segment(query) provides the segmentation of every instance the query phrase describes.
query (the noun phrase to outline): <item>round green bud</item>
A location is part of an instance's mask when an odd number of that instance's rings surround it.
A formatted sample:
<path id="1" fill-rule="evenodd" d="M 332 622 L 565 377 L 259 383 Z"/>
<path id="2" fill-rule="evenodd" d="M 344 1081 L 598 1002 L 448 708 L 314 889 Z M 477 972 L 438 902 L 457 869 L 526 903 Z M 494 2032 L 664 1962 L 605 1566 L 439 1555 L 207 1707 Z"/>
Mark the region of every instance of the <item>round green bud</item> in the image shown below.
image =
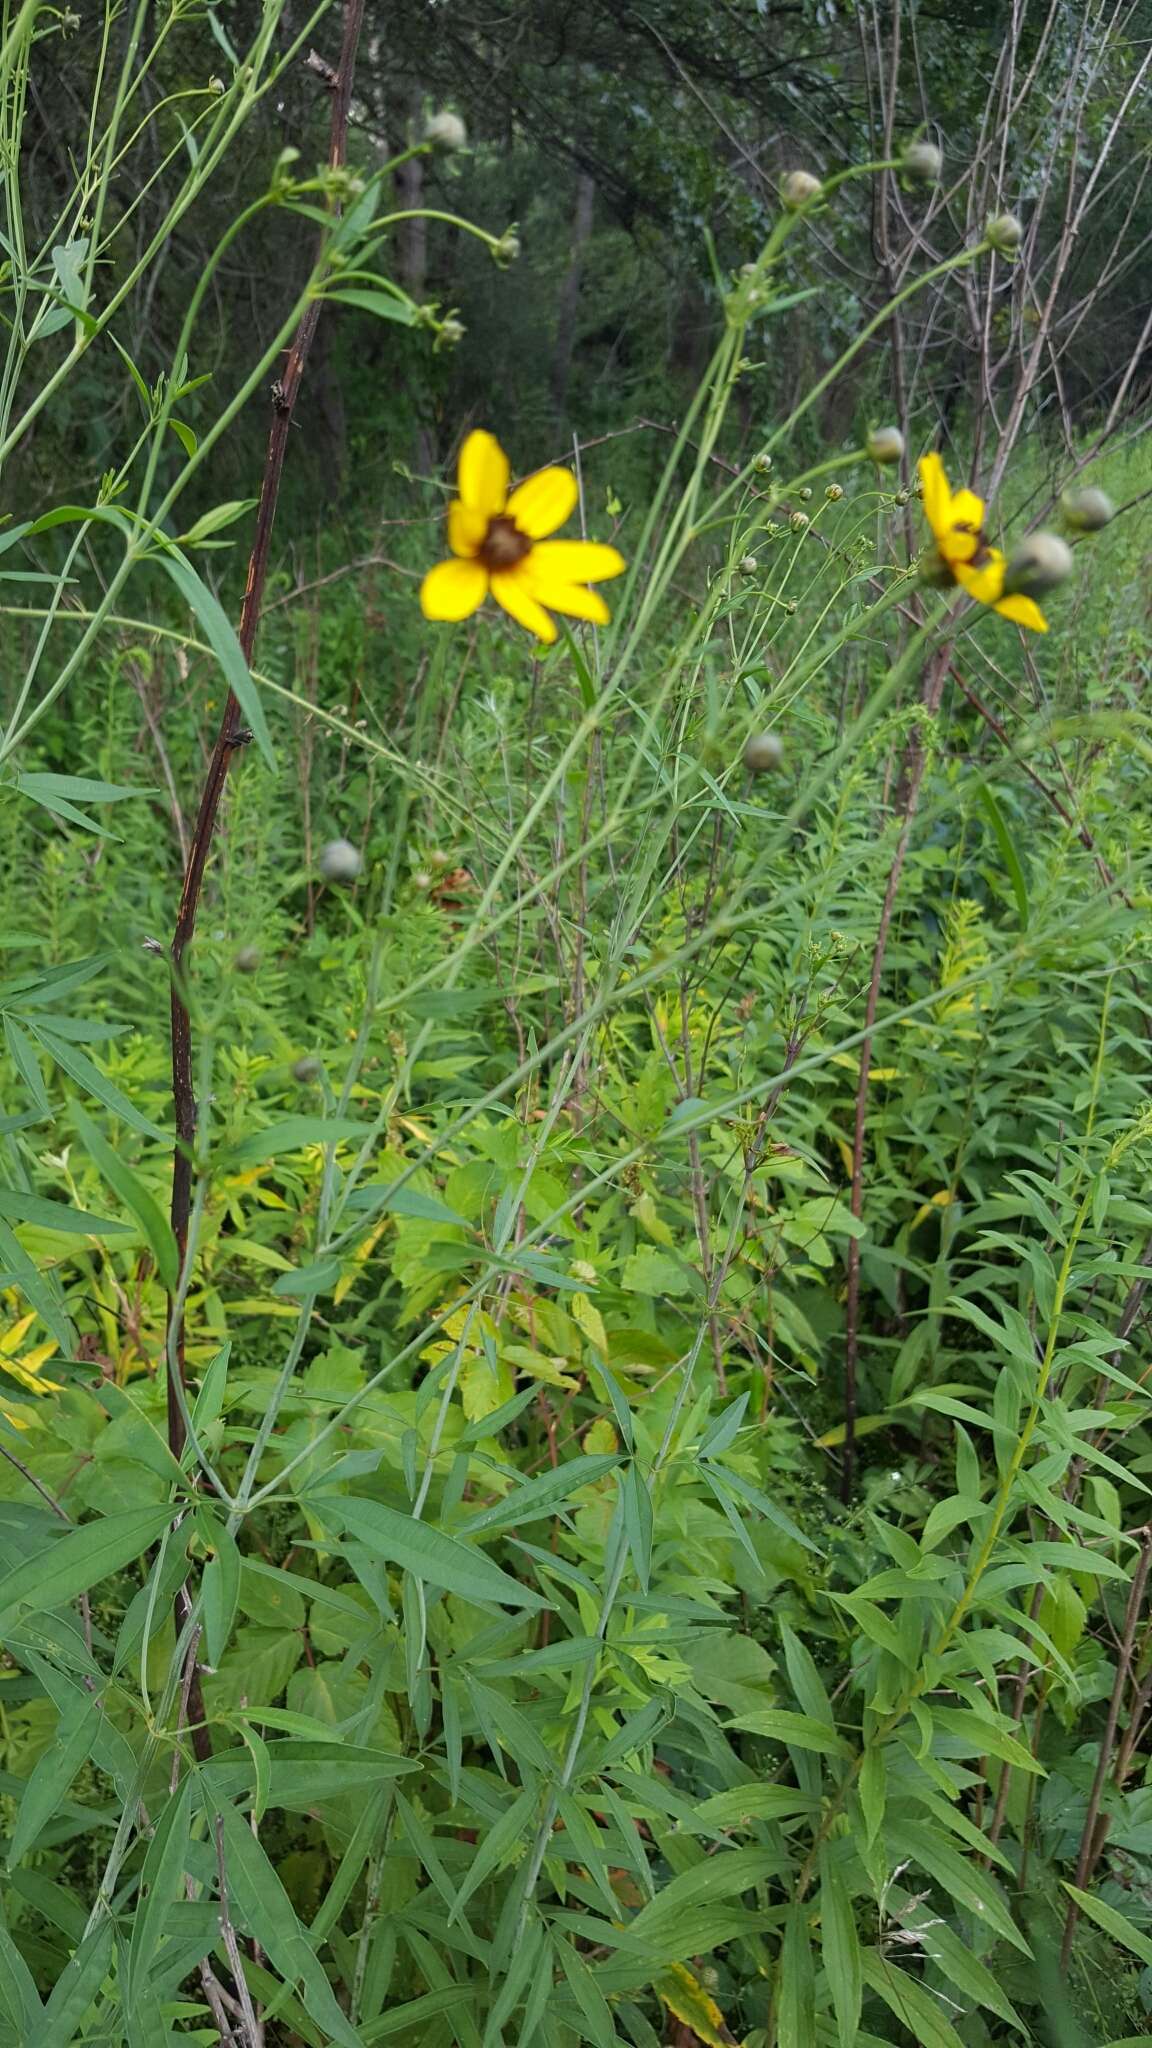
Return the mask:
<path id="1" fill-rule="evenodd" d="M 768 452 L 762 452 L 754 458 L 752 466 L 754 473 L 761 475 L 766 475 L 771 471 L 773 464 L 773 458 Z"/>
<path id="2" fill-rule="evenodd" d="M 809 502 L 813 495 L 811 487 L 805 486 L 798 490 L 797 495 L 801 502 Z"/>
<path id="3" fill-rule="evenodd" d="M 321 874 L 325 881 L 332 883 L 346 883 L 355 881 L 361 872 L 363 864 L 360 852 L 348 839 L 340 838 L 330 842 L 322 849 L 318 863 Z"/>
<path id="4" fill-rule="evenodd" d="M 899 463 L 903 456 L 905 447 L 904 438 L 899 429 L 893 426 L 885 426 L 871 430 L 867 438 L 865 451 L 873 461 L 881 465 L 889 465 Z"/>
<path id="5" fill-rule="evenodd" d="M 801 511 L 794 511 L 790 517 L 789 524 L 793 533 L 802 534 L 808 527 L 810 523 L 809 516 Z"/>
<path id="6" fill-rule="evenodd" d="M 757 572 L 757 560 L 754 554 L 748 553 L 740 558 L 739 569 L 746 575 L 751 576 Z"/>
<path id="7" fill-rule="evenodd" d="M 1085 532 L 1097 531 L 1108 525 L 1115 515 L 1115 507 L 1107 493 L 1097 487 L 1068 488 L 1064 493 L 1061 502 L 1064 517 L 1069 527 L 1076 531 Z"/>
<path id="8" fill-rule="evenodd" d="M 1073 569 L 1073 558 L 1067 543 L 1057 535 L 1042 531 L 1029 536 L 1019 544 L 1009 559 L 1004 578 L 1004 594 L 1040 595 L 1056 587 L 1067 579 Z"/>
<path id="9" fill-rule="evenodd" d="M 836 483 L 830 483 L 826 487 L 824 496 L 828 502 L 837 502 L 843 498 L 844 494 L 843 487 Z"/>
<path id="10" fill-rule="evenodd" d="M 318 1080 L 322 1072 L 321 1062 L 315 1056 L 307 1056 L 299 1059 L 294 1063 L 291 1070 L 293 1078 L 303 1085 L 310 1085 Z"/>
<path id="11" fill-rule="evenodd" d="M 908 176 L 930 182 L 939 181 L 943 166 L 943 155 L 938 146 L 927 139 L 919 139 L 907 145 L 901 157 L 901 167 Z"/>
<path id="12" fill-rule="evenodd" d="M 823 188 L 820 180 L 807 171 L 793 170 L 786 174 L 781 184 L 780 190 L 783 203 L 788 210 L 795 211 L 801 209 L 820 196 Z"/>
<path id="13" fill-rule="evenodd" d="M 233 968 L 235 972 L 246 975 L 256 974 L 261 964 L 261 955 L 257 947 L 249 945 L 239 949 L 233 958 Z"/>
<path id="14" fill-rule="evenodd" d="M 1023 224 L 1015 215 L 1006 212 L 995 216 L 988 222 L 985 231 L 985 238 L 992 247 L 1002 254 L 1012 255 L 1020 248 L 1024 234 Z"/>
<path id="15" fill-rule="evenodd" d="M 743 750 L 744 767 L 752 774 L 757 775 L 774 771 L 782 765 L 784 754 L 782 742 L 773 731 L 750 736 Z"/>
<path id="16" fill-rule="evenodd" d="M 467 132 L 465 123 L 459 115 L 449 110 L 442 110 L 430 115 L 425 124 L 424 141 L 438 152 L 448 154 L 463 150 L 467 145 Z"/>

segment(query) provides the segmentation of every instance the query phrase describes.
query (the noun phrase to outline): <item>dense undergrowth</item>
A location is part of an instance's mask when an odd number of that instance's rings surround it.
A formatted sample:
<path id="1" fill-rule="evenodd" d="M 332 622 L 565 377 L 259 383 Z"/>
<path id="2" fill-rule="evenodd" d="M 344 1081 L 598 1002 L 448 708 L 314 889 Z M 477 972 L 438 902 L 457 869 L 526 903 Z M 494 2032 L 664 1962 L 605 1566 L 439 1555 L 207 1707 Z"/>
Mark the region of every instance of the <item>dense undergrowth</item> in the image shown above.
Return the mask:
<path id="1" fill-rule="evenodd" d="M 805 530 L 762 542 L 754 570 L 714 561 L 706 636 L 676 596 L 612 699 L 591 637 L 537 661 L 486 619 L 430 646 L 401 579 L 378 571 L 278 594 L 260 652 L 279 765 L 239 764 L 197 954 L 196 1011 L 211 1150 L 197 1200 L 187 1317 L 195 1444 L 213 1476 L 192 1498 L 165 1445 L 163 1371 L 168 1138 L 166 932 L 181 862 L 169 787 L 187 804 L 211 726 L 212 671 L 194 646 L 123 626 L 67 719 L 45 719 L 24 773 L 82 772 L 132 795 L 88 805 L 94 829 L 12 799 L 0 819 L 5 901 L 6 1140 L 3 1526 L 8 1566 L 3 1714 L 8 2004 L 77 1979 L 79 2039 L 217 2036 L 195 1973 L 220 1942 L 216 1854 L 272 2039 L 661 2039 L 678 2023 L 707 2041 L 1108 2041 L 1140 2031 L 1146 1888 L 1142 1621 L 1124 1618 L 1145 1516 L 1146 992 L 1145 543 L 1138 515 L 1109 531 L 1028 666 L 989 614 L 958 637 L 939 715 L 890 699 L 866 627 L 806 676 L 812 617 L 868 602 L 851 577 L 903 519 L 889 492 L 860 477 Z M 930 756 L 896 906 L 871 1056 L 862 1219 L 850 1213 L 852 1142 L 864 1001 L 910 747 Z M 1109 1701 L 1123 1659 L 1123 1728 L 1063 2017 L 1052 2024 L 1050 1991 Z M 213 1751 L 167 1792 L 181 1750 L 171 1600 L 191 1565 L 203 1578 L 203 1707 Z M 860 1414 L 854 1498 L 841 1505 L 846 1252 L 860 1252 Z M 45 1595 L 80 1592 L 69 1524 L 96 1516 L 109 1546 L 79 1611 Z M 364 854 L 355 884 L 325 884 L 318 849 L 340 836 Z M 775 772 L 750 777 L 741 748 L 764 725 L 784 743 Z M 159 759 L 140 706 L 164 707 Z"/>

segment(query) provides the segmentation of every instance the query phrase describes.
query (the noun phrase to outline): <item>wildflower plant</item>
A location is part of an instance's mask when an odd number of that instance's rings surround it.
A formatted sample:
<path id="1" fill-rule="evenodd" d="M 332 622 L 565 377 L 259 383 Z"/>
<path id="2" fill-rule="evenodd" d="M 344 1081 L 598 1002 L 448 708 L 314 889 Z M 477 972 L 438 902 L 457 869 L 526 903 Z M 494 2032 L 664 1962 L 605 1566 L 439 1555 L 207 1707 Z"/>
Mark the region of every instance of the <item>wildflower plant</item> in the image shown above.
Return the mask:
<path id="1" fill-rule="evenodd" d="M 126 363 L 143 422 L 92 503 L 51 505 L 0 534 L 26 654 L 0 750 L 6 805 L 94 833 L 128 788 L 25 764 L 37 735 L 118 632 L 216 666 L 228 701 L 200 794 L 172 945 L 147 939 L 174 1025 L 175 1138 L 147 1051 L 69 1004 L 104 971 L 99 957 L 35 962 L 3 983 L 12 1179 L 0 1189 L 2 1526 L 0 1708 L 42 1712 L 50 1734 L 27 1775 L 6 1777 L 0 2016 L 16 2041 L 283 2040 L 652 2047 L 672 2020 L 705 2043 L 798 2048 L 916 2039 L 938 2048 L 1024 2025 L 988 1954 L 1032 1966 L 1003 1829 L 1050 1857 L 1077 1915 L 1147 1961 L 1147 1935 L 1091 1890 L 1104 1788 L 1064 1759 L 1091 1824 L 1073 1858 L 1033 1786 L 1048 1770 L 1024 1723 L 1028 1685 L 1100 1686 L 1075 1660 L 1090 1603 L 1119 1643 L 1115 1700 L 1145 1682 L 1127 1612 L 1152 1548 L 1121 1510 L 1114 1432 L 1146 1432 L 1146 1390 L 1125 1365 L 1146 1271 L 1148 1118 L 1129 1051 L 1141 1007 L 1117 967 L 1135 877 L 1110 878 L 1070 929 L 1068 892 L 1096 888 L 1101 849 L 1060 828 L 1045 864 L 1022 853 L 996 771 L 958 788 L 939 714 L 952 647 L 980 647 L 985 612 L 955 612 L 955 590 L 1036 633 L 1043 550 L 1008 558 L 986 538 L 984 501 L 920 461 L 935 592 L 904 537 L 903 432 L 886 427 L 809 462 L 798 451 L 820 401 L 911 299 L 992 255 L 984 239 L 910 277 L 746 455 L 724 433 L 763 336 L 796 304 L 785 256 L 855 178 L 941 176 L 941 152 L 918 141 L 894 157 L 821 176 L 794 170 L 760 255 L 721 285 L 724 327 L 628 547 L 557 535 L 579 506 L 576 472 L 550 463 L 512 487 L 509 456 L 486 429 L 463 438 L 443 560 L 420 571 L 434 683 L 398 736 L 287 682 L 290 636 L 254 638 L 301 348 L 322 302 L 432 333 L 441 325 L 389 277 L 393 162 L 364 180 L 335 160 L 313 178 L 283 160 L 197 279 L 168 372 L 151 386 Z M 115 340 L 109 197 L 139 76 L 129 65 L 57 248 L 28 256 L 9 336 L 0 443 L 15 452 L 96 338 Z M 319 228 L 316 263 L 272 340 L 199 438 L 183 420 L 213 276 L 274 207 Z M 179 532 L 185 489 L 272 373 L 271 441 L 238 633 L 193 557 L 253 509 L 226 503 Z M 281 704 L 367 763 L 363 806 L 282 859 L 286 782 L 254 799 Z M 219 873 L 220 918 L 240 918 L 279 866 L 332 912 L 283 1004 L 259 990 L 302 928 L 298 901 L 273 946 L 193 933 L 228 776 L 245 859 Z M 208 95 L 171 233 L 252 106 L 307 44 L 273 9 L 225 90 Z M 918 955 L 885 1010 L 863 970 L 877 902 L 883 938 L 906 869 L 923 904 L 946 857 L 956 886 L 940 956 Z M 889 1311 L 862 1418 L 840 1382 L 864 1258 Z M 494 613 L 459 635 L 487 599 L 551 652 L 516 739 L 507 712 L 526 652 Z M 868 1088 L 892 1090 L 878 1127 L 893 1171 L 865 1220 L 861 1195 Z M 39 322 L 73 338 L 34 396 L 24 375 Z M 34 9 L 8 22 L 4 78 L 28 78 Z M 145 565 L 179 598 L 179 626 L 151 617 L 137 594 Z M 1067 1049 L 1045 1099 L 1026 1067 L 1038 1039 Z M 819 1389 L 821 1430 L 800 1429 L 779 1388 Z M 811 1480 L 813 1451 L 842 1458 L 843 1508 Z M 29 545 L 55 533 L 63 555 L 48 601 Z M 440 115 L 414 149 L 463 145 L 459 117 Z M 1003 1132 L 1027 1124 L 1017 1172 L 996 1182 Z M 67 1152 L 29 1137 L 51 1110 L 69 1120 Z M 877 826 L 879 779 L 905 792 L 892 829 Z M 862 1476 L 853 1458 L 870 1427 L 884 1458 Z M 518 238 L 473 230 L 502 263 Z M 95 537 L 110 556 L 78 589 Z"/>

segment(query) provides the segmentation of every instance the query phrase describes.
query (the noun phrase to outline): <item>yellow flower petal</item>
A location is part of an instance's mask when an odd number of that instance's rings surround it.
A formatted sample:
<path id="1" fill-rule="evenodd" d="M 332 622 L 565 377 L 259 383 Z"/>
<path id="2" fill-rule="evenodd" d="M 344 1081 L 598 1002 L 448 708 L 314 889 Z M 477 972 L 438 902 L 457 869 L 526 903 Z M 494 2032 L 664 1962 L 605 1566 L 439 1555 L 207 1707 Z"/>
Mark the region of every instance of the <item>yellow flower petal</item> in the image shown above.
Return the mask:
<path id="1" fill-rule="evenodd" d="M 978 601 L 990 605 L 995 605 L 1002 595 L 1004 571 L 1004 557 L 999 550 L 992 549 L 987 551 L 987 559 L 977 568 L 963 562 L 953 562 L 954 578 Z"/>
<path id="2" fill-rule="evenodd" d="M 933 452 L 921 459 L 918 467 L 923 489 L 923 503 L 926 519 L 934 534 L 938 536 L 947 529 L 950 517 L 951 495 L 941 458 L 937 453 Z"/>
<path id="3" fill-rule="evenodd" d="M 458 464 L 458 496 L 469 511 L 488 519 L 497 515 L 505 509 L 510 473 L 508 458 L 494 436 L 483 430 L 473 430 L 464 442 Z"/>
<path id="4" fill-rule="evenodd" d="M 459 621 L 475 612 L 483 602 L 487 592 L 488 580 L 487 572 L 479 562 L 456 559 L 439 563 L 424 577 L 420 592 L 421 609 L 427 619 L 442 621 Z"/>
<path id="5" fill-rule="evenodd" d="M 1048 627 L 1046 619 L 1033 599 L 1022 594 L 1013 594 L 996 601 L 993 607 L 997 613 L 1020 625 L 1041 633 L 1047 632 Z"/>
<path id="6" fill-rule="evenodd" d="M 565 615 L 603 625 L 608 623 L 611 616 L 607 605 L 599 592 L 584 585 L 571 584 L 549 577 L 543 580 L 533 575 L 529 579 L 533 595 L 551 610 Z"/>
<path id="7" fill-rule="evenodd" d="M 496 572 L 491 578 L 491 591 L 496 600 L 511 617 L 542 641 L 552 643 L 557 639 L 557 628 L 532 592 L 530 583 L 521 570 Z"/>
<path id="8" fill-rule="evenodd" d="M 470 558 L 478 554 L 487 530 L 487 517 L 466 506 L 459 498 L 451 502 L 448 509 L 448 543 L 453 553 L 459 557 Z"/>
<path id="9" fill-rule="evenodd" d="M 566 469 L 553 467 L 541 470 L 517 486 L 508 499 L 507 512 L 521 532 L 535 541 L 553 532 L 570 517 L 578 501 L 578 486 L 574 474 Z"/>
<path id="10" fill-rule="evenodd" d="M 984 521 L 984 501 L 975 493 L 967 488 L 963 488 L 952 497 L 951 503 L 950 522 L 953 527 L 962 526 L 970 528 L 978 534 Z"/>
<path id="11" fill-rule="evenodd" d="M 623 556 L 613 546 L 587 541 L 543 541 L 533 548 L 531 558 L 533 574 L 553 578 L 564 583 L 591 583 L 612 578 L 622 573 L 626 566 Z"/>

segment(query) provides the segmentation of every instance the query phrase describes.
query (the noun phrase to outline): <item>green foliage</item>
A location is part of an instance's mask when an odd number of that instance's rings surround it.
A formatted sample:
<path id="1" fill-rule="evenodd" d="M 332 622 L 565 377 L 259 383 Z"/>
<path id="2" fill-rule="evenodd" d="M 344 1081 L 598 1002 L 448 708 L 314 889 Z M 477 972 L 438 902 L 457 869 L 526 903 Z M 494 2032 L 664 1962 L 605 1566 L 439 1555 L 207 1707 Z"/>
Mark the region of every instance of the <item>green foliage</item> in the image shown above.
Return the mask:
<path id="1" fill-rule="evenodd" d="M 317 536 L 314 569 L 273 579 L 255 668 L 233 628 L 242 575 L 204 567 L 251 518 L 227 443 L 300 317 L 319 298 L 443 340 L 440 311 L 394 283 L 389 188 L 409 153 L 369 175 L 261 173 L 246 225 L 321 237 L 312 270 L 210 405 L 193 365 L 241 218 L 213 239 L 152 382 L 117 329 L 141 279 L 119 153 L 169 139 L 157 247 L 203 212 L 211 171 L 242 159 L 290 63 L 274 7 L 240 53 L 219 14 L 170 18 L 229 59 L 227 79 L 135 124 L 136 58 L 99 85 L 77 190 L 47 236 L 11 184 L 0 440 L 27 466 L 33 425 L 83 401 L 92 343 L 127 382 L 101 485 L 56 478 L 3 536 L 6 669 L 0 822 L 0 2043 L 177 2041 L 544 2048 L 693 2039 L 724 2048 L 896 2048 L 1146 2038 L 1151 1947 L 1147 1810 L 1150 1152 L 1147 1061 L 1146 561 L 1138 461 L 1110 445 L 1091 473 L 1135 513 L 1086 542 L 1039 652 L 991 614 L 925 593 L 909 567 L 922 536 L 914 494 L 865 460 L 853 425 L 821 447 L 814 406 L 894 318 L 985 272 L 980 240 L 914 270 L 878 313 L 847 304 L 835 370 L 818 364 L 754 437 L 740 423 L 753 335 L 785 331 L 812 291 L 806 215 L 745 209 L 757 261 L 714 243 L 713 356 L 646 493 L 621 504 L 615 448 L 580 450 L 590 528 L 618 527 L 632 566 L 609 625 L 539 653 L 491 619 L 429 630 L 404 575 L 432 559 L 421 528 L 383 561 L 374 534 Z M 206 754 L 228 688 L 248 720 L 179 991 L 193 1012 L 197 1119 L 188 1243 L 173 1230 L 168 946 Z M 642 137 L 637 174 L 681 235 L 715 177 L 685 108 L 673 159 Z M 4 121 L 21 139 L 37 44 L 68 25 L 31 8 L 5 18 Z M 1077 458 L 1036 439 L 1011 459 L 1013 509 Z M 319 849 L 340 836 L 363 855 L 356 879 L 328 882 Z M 771 773 L 746 770 L 745 741 L 768 730 L 783 746 Z M 600 281 L 607 306 L 637 275 L 623 253 Z M 619 123 L 621 80 L 597 114 Z"/>

